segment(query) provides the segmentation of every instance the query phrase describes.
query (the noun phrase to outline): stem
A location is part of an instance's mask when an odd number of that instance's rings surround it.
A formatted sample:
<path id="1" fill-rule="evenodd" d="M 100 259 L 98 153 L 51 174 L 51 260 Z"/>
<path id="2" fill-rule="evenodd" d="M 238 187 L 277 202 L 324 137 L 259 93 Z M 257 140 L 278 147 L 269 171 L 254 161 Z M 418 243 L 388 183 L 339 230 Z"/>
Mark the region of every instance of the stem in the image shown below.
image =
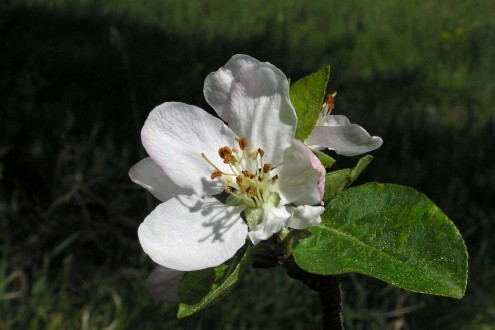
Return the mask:
<path id="1" fill-rule="evenodd" d="M 291 277 L 300 281 L 305 284 L 314 291 L 318 292 L 322 304 L 323 316 L 323 329 L 336 330 L 344 330 L 342 312 L 342 293 L 338 277 L 334 275 L 320 275 L 308 273 L 297 266 L 292 258 L 287 260 L 284 264 L 287 270 L 287 274 Z"/>

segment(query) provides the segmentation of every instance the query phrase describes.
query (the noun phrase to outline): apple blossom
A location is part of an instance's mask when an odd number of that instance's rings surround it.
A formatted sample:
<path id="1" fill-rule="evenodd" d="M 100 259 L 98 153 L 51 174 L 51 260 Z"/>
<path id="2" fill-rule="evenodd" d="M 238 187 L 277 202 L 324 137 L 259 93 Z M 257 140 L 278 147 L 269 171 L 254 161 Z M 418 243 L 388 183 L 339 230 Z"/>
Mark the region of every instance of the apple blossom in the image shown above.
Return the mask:
<path id="1" fill-rule="evenodd" d="M 149 114 L 141 133 L 142 141 L 149 157 L 137 163 L 129 172 L 130 178 L 162 201 L 146 218 L 137 231 L 144 251 L 159 265 L 148 279 L 148 285 L 156 295 L 174 301 L 173 290 L 157 292 L 161 282 L 176 286 L 182 273 L 216 266 L 231 258 L 245 243 L 247 237 L 254 244 L 267 239 L 285 228 L 303 229 L 321 222 L 320 215 L 324 209 L 320 204 L 323 196 L 325 170 L 319 161 L 303 143 L 294 139 L 297 118 L 289 97 L 288 80 L 281 71 L 270 63 L 262 63 L 244 55 L 236 55 L 221 69 L 209 75 L 205 82 L 205 97 L 221 119 L 212 116 L 200 108 L 182 103 L 168 102 L 157 107 Z M 227 199 L 220 197 L 225 193 L 229 195 Z"/>

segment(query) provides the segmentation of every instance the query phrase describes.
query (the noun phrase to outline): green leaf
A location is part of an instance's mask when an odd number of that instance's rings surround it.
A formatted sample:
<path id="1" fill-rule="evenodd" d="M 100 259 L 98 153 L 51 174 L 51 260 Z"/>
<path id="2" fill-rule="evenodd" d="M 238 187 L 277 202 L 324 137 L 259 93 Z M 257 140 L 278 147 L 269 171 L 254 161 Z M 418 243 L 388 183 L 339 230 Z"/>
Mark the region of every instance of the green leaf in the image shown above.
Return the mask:
<path id="1" fill-rule="evenodd" d="M 343 169 L 327 173 L 325 177 L 325 188 L 323 202 L 326 204 L 337 195 L 353 183 L 357 178 L 371 162 L 374 158 L 370 155 L 366 155 L 360 159 L 355 167 L 351 169 Z"/>
<path id="2" fill-rule="evenodd" d="M 327 66 L 310 75 L 306 76 L 295 83 L 290 87 L 290 99 L 295 109 L 298 119 L 298 124 L 295 135 L 296 138 L 303 142 L 310 134 L 315 126 L 320 113 L 320 109 L 323 103 L 330 72 L 330 67 Z"/>
<path id="3" fill-rule="evenodd" d="M 241 249 L 241 252 L 232 258 L 229 264 L 225 263 L 219 266 L 198 271 L 190 272 L 185 273 L 180 283 L 179 288 L 180 303 L 177 317 L 180 319 L 191 315 L 216 303 L 229 292 L 239 279 L 240 276 L 250 261 L 251 257 L 250 250 Z"/>
<path id="4" fill-rule="evenodd" d="M 382 280 L 401 288 L 418 292 L 460 298 L 464 295 L 467 279 L 467 251 L 460 233 L 448 217 L 424 195 L 410 188 L 397 185 L 370 183 L 343 191 L 329 203 L 322 217 L 322 223 L 302 232 L 293 242 L 293 253 L 296 263 L 303 269 L 312 273 L 328 275 L 355 272 L 365 274 Z"/>

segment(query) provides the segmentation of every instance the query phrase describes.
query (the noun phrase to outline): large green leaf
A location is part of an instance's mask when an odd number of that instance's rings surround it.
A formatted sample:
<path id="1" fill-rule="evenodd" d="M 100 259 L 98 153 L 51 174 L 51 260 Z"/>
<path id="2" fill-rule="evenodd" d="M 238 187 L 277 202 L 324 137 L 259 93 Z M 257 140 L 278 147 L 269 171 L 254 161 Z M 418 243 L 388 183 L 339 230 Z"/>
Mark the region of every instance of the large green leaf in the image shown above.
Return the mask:
<path id="1" fill-rule="evenodd" d="M 219 266 L 198 271 L 190 272 L 186 273 L 181 280 L 179 287 L 180 304 L 177 316 L 180 319 L 191 315 L 218 302 L 223 297 L 228 294 L 237 281 L 247 265 L 249 264 L 251 258 L 250 248 L 247 252 L 244 248 L 242 251 L 231 260 L 229 264 L 223 264 Z"/>
<path id="2" fill-rule="evenodd" d="M 315 126 L 320 113 L 320 110 L 323 103 L 330 72 L 330 67 L 327 66 L 310 75 L 306 76 L 295 83 L 290 87 L 290 99 L 296 111 L 298 119 L 298 125 L 296 130 L 295 137 L 301 141 L 304 141 L 310 134 Z"/>
<path id="3" fill-rule="evenodd" d="M 293 253 L 296 263 L 303 269 L 312 273 L 329 275 L 350 272 L 359 272 L 385 281 L 398 287 L 418 292 L 461 298 L 465 290 L 467 279 L 467 251 L 463 240 L 458 230 L 445 214 L 424 195 L 410 188 L 397 185 L 370 183 L 343 191 L 330 202 L 322 216 L 322 224 L 301 232 L 300 236 L 293 241 Z"/>

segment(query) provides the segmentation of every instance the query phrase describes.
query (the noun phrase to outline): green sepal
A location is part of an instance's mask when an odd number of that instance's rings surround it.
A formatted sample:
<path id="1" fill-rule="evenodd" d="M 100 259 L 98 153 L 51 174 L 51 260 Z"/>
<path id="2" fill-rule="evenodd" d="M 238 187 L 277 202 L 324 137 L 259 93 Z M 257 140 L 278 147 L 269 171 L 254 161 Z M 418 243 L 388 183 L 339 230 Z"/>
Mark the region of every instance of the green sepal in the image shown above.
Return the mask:
<path id="1" fill-rule="evenodd" d="M 326 66 L 318 71 L 303 78 L 294 83 L 290 88 L 290 99 L 295 109 L 298 119 L 298 124 L 296 129 L 295 138 L 296 138 L 303 142 L 310 134 L 315 126 L 319 116 L 321 107 L 323 103 L 330 72 L 330 66 Z"/>
<path id="2" fill-rule="evenodd" d="M 177 317 L 180 319 L 189 316 L 214 304 L 230 292 L 251 260 L 251 252 L 252 248 L 243 248 L 228 262 L 216 267 L 185 273 L 179 285 L 179 292 L 180 302 Z"/>
<path id="3" fill-rule="evenodd" d="M 258 224 L 262 222 L 263 216 L 264 213 L 263 208 L 246 208 L 244 211 L 244 216 L 245 214 L 246 221 L 250 230 L 253 230 Z"/>
<path id="4" fill-rule="evenodd" d="M 335 163 L 335 159 L 328 155 L 320 151 L 316 150 L 312 150 L 315 155 L 320 161 L 325 168 L 327 168 L 331 166 Z"/>
<path id="5" fill-rule="evenodd" d="M 388 184 L 370 183 L 343 191 L 328 204 L 322 216 L 321 224 L 299 232 L 292 242 L 292 250 L 294 258 L 299 267 L 311 273 L 329 275 L 356 272 L 364 274 L 380 279 L 398 287 L 417 292 L 460 298 L 464 295 L 467 281 L 467 251 L 461 235 L 450 219 L 433 203 L 424 195 L 408 187 Z"/>
<path id="6" fill-rule="evenodd" d="M 350 179 L 351 169 L 343 169 L 335 171 L 326 174 L 325 179 L 325 186 L 324 191 L 323 202 L 326 204 L 346 188 L 350 183 Z"/>
<path id="7" fill-rule="evenodd" d="M 351 185 L 359 176 L 371 162 L 374 158 L 370 155 L 366 155 L 359 160 L 356 166 L 350 169 L 343 169 L 327 173 L 325 177 L 325 182 L 324 195 L 323 202 L 326 204 L 332 199 L 345 189 Z"/>
<path id="8" fill-rule="evenodd" d="M 244 199 L 233 194 L 229 194 L 225 202 L 227 205 L 234 206 L 239 206 L 244 205 Z"/>

